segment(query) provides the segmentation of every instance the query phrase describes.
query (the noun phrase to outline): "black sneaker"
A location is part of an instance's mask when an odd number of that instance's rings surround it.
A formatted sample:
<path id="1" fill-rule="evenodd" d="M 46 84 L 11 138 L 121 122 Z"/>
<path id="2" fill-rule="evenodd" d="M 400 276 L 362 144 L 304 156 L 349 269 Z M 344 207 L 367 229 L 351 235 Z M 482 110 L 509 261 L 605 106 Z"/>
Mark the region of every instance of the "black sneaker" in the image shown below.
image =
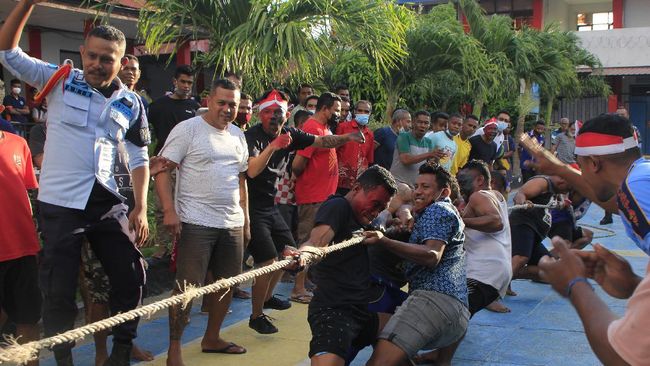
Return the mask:
<path id="1" fill-rule="evenodd" d="M 266 309 L 284 310 L 288 309 L 292 306 L 291 305 L 290 301 L 280 299 L 274 295 L 272 297 L 263 304 L 263 308 Z"/>
<path id="2" fill-rule="evenodd" d="M 270 334 L 277 333 L 278 329 L 271 322 L 272 318 L 266 315 L 267 314 L 263 314 L 255 319 L 249 319 L 249 327 L 261 334 Z"/>

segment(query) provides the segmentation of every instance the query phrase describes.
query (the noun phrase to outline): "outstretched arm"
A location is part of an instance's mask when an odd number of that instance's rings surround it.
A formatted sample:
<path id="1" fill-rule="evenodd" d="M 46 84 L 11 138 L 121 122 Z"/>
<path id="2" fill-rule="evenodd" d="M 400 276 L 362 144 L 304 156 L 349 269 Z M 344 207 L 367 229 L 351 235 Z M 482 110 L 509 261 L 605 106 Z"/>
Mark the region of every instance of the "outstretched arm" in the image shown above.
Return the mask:
<path id="1" fill-rule="evenodd" d="M 5 50 L 12 49 L 18 46 L 21 35 L 25 25 L 36 3 L 43 2 L 43 0 L 21 0 L 14 8 L 9 15 L 0 29 L 0 50 Z"/>

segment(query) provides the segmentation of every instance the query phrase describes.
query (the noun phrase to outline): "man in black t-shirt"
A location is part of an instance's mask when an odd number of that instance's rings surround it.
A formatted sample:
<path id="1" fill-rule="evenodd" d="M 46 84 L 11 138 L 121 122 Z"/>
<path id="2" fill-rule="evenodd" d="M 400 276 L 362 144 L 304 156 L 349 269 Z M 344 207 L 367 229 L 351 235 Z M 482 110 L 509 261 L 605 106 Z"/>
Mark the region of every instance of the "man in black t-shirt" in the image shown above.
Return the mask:
<path id="1" fill-rule="evenodd" d="M 327 148 L 334 148 L 350 141 L 359 141 L 360 135 L 356 134 L 321 136 L 315 136 L 291 127 L 285 127 L 288 104 L 288 95 L 275 89 L 265 93 L 258 103 L 260 123 L 252 127 L 245 132 L 249 150 L 249 158 L 247 174 L 247 180 L 249 192 L 249 210 L 251 233 L 251 239 L 248 249 L 258 267 L 270 265 L 282 254 L 291 254 L 285 248 L 296 246 L 290 230 L 275 205 L 276 181 L 283 173 L 289 162 L 291 152 L 311 146 Z M 275 272 L 256 278 L 252 288 L 252 313 L 249 323 L 251 328 L 262 334 L 276 333 L 278 330 L 263 312 L 264 308 L 283 310 L 291 307 L 290 303 L 273 296 L 273 291 L 283 272 Z"/>
<path id="2" fill-rule="evenodd" d="M 343 364 L 351 349 L 361 349 L 375 342 L 379 329 L 378 314 L 368 311 L 370 278 L 369 257 L 367 247 L 360 244 L 330 254 L 312 268 L 313 280 L 317 286 L 312 300 L 309 306 L 308 319 L 312 334 L 309 353 L 312 363 L 327 364 Z M 310 238 L 301 248 L 308 246 L 324 247 L 332 243 L 337 243 L 351 238 L 354 232 L 368 226 L 387 205 L 397 191 L 395 180 L 387 170 L 378 166 L 373 166 L 360 175 L 351 191 L 344 196 L 334 195 L 323 203 L 316 214 L 315 225 L 310 234 Z"/>
<path id="3" fill-rule="evenodd" d="M 469 140 L 471 147 L 470 153 L 468 161 L 474 160 L 479 160 L 485 162 L 491 170 L 494 162 L 497 157 L 497 152 L 498 148 L 494 140 L 497 134 L 497 122 L 487 122 L 483 128 L 484 134 L 471 137 Z"/>
<path id="4" fill-rule="evenodd" d="M 174 91 L 171 95 L 166 95 L 154 101 L 149 108 L 148 119 L 152 125 L 156 140 L 156 147 L 154 151 L 156 155 L 164 145 L 167 137 L 173 128 L 180 122 L 186 120 L 195 116 L 196 110 L 201 106 L 198 102 L 191 98 L 192 87 L 194 83 L 194 75 L 191 67 L 187 65 L 177 67 L 173 81 Z"/>

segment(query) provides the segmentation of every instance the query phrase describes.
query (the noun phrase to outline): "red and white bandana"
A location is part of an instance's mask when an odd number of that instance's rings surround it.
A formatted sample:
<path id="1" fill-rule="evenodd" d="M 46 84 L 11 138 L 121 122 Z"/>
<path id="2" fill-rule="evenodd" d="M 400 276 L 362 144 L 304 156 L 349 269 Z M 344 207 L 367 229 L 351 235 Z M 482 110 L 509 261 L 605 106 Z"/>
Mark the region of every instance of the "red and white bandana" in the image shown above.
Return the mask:
<path id="1" fill-rule="evenodd" d="M 619 136 L 593 132 L 587 132 L 577 135 L 575 142 L 575 154 L 580 156 L 601 155 L 607 155 L 619 153 L 626 151 L 628 149 L 638 146 L 638 139 L 636 135 L 626 138 Z"/>
<path id="2" fill-rule="evenodd" d="M 273 106 L 279 106 L 282 110 L 285 115 L 288 110 L 288 102 L 282 98 L 282 96 L 277 90 L 273 89 L 266 98 L 260 101 L 259 104 L 258 109 L 260 112 L 266 108 Z"/>

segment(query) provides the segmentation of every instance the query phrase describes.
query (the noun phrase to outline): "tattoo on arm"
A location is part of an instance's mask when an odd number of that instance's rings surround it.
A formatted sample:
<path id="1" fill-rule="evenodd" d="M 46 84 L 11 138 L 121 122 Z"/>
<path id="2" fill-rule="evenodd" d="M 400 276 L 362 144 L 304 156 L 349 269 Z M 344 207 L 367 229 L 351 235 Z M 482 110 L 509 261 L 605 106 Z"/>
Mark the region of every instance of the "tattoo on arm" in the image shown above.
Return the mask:
<path id="1" fill-rule="evenodd" d="M 348 138 L 346 136 L 342 135 L 329 135 L 327 136 L 322 136 L 320 139 L 320 147 L 325 148 L 335 148 L 340 146 L 348 142 Z"/>

